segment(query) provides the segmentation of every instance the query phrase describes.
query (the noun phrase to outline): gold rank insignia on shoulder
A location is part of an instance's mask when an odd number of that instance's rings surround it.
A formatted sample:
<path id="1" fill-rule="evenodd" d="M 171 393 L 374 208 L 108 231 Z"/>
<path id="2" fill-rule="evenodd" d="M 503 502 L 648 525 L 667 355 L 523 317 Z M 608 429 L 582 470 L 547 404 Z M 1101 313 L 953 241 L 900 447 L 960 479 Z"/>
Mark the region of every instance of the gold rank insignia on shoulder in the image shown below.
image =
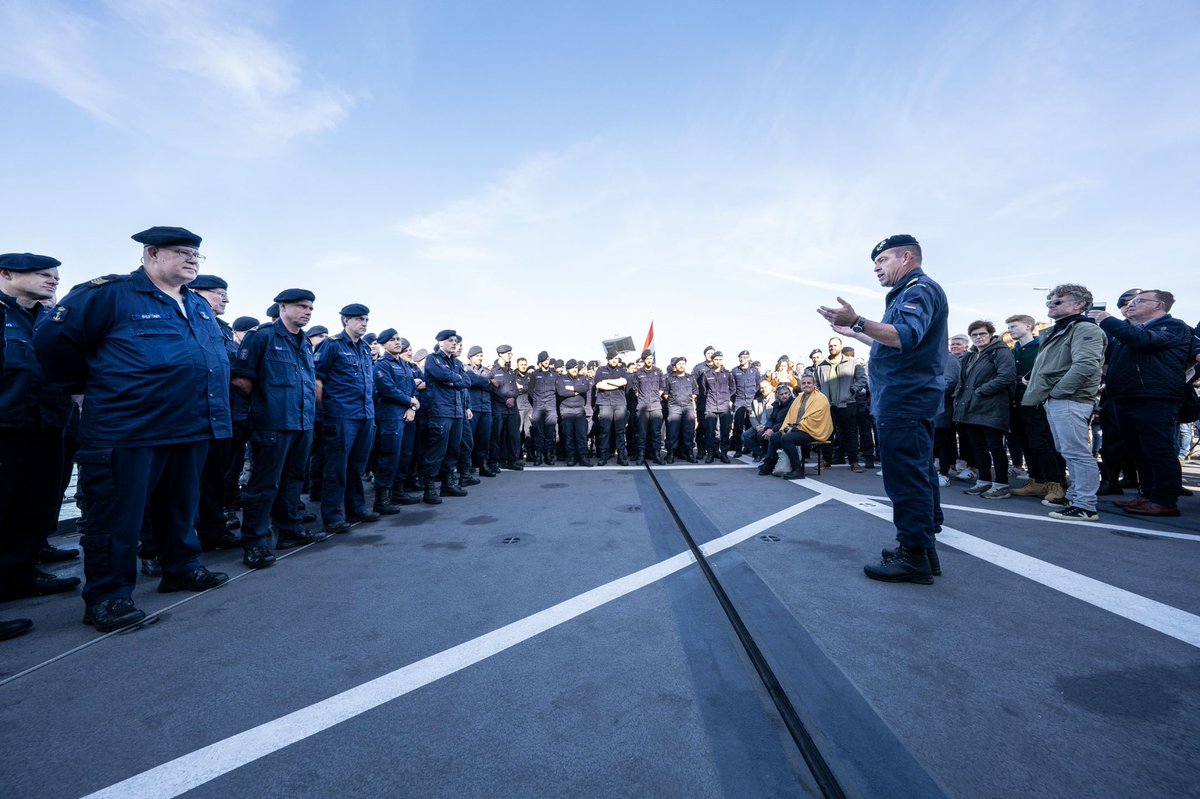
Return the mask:
<path id="1" fill-rule="evenodd" d="M 51 319 L 52 322 L 64 322 L 69 312 L 69 308 L 65 306 L 60 305 L 56 307 Z"/>
<path id="2" fill-rule="evenodd" d="M 110 278 L 101 276 L 92 279 L 88 281 L 89 285 L 96 286 L 100 286 L 110 282 Z"/>

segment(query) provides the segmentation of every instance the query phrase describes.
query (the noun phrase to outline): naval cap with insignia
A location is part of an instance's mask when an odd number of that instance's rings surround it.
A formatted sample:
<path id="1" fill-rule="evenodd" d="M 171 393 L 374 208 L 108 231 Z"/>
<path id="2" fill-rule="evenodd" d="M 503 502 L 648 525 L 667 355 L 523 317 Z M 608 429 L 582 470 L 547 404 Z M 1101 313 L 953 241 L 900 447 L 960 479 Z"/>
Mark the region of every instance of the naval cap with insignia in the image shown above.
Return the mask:
<path id="1" fill-rule="evenodd" d="M 314 302 L 316 298 L 314 293 L 306 289 L 294 288 L 289 288 L 280 292 L 273 300 L 274 303 L 291 303 L 303 301 Z"/>
<path id="2" fill-rule="evenodd" d="M 435 340 L 439 342 L 449 339 L 457 338 L 458 334 L 453 329 L 445 329 L 436 333 Z"/>
<path id="3" fill-rule="evenodd" d="M 46 270 L 60 266 L 61 262 L 51 257 L 27 253 L 6 253 L 0 255 L 0 269 L 16 272 L 30 272 Z"/>
<path id="4" fill-rule="evenodd" d="M 202 238 L 182 227 L 156 226 L 130 236 L 133 240 L 147 246 L 154 246 L 159 247 L 180 245 L 195 248 L 200 246 Z"/>
<path id="5" fill-rule="evenodd" d="M 396 329 L 392 328 L 387 328 L 378 334 L 376 341 L 382 345 L 397 337 L 398 333 Z"/>
<path id="6" fill-rule="evenodd" d="M 196 277 L 192 282 L 188 284 L 188 288 L 195 290 L 205 290 L 228 289 L 228 283 L 223 279 L 218 276 L 201 274 Z"/>
<path id="7" fill-rule="evenodd" d="M 243 316 L 235 319 L 231 326 L 233 331 L 238 332 L 244 332 L 258 326 L 259 322 L 255 317 Z"/>
<path id="8" fill-rule="evenodd" d="M 370 316 L 370 311 L 368 307 L 360 303 L 351 303 L 342 308 L 339 312 L 341 316 L 347 317 Z"/>
<path id="9" fill-rule="evenodd" d="M 498 346 L 496 350 L 497 354 L 511 353 L 512 349 L 511 345 L 503 344 Z"/>
<path id="10" fill-rule="evenodd" d="M 478 354 L 483 354 L 483 348 L 478 345 L 473 345 L 468 351 L 468 357 L 472 357 Z"/>
<path id="11" fill-rule="evenodd" d="M 273 303 L 266 311 L 266 316 L 272 319 L 278 319 L 280 315 L 278 303 Z"/>
<path id="12" fill-rule="evenodd" d="M 314 337 L 320 335 L 328 335 L 328 330 L 325 326 L 319 325 L 315 325 L 308 329 L 305 336 L 308 338 Z"/>
<path id="13" fill-rule="evenodd" d="M 893 248 L 905 246 L 920 246 L 916 238 L 908 234 L 896 234 L 886 238 L 875 245 L 871 252 L 871 259 L 872 263 L 883 252 Z"/>

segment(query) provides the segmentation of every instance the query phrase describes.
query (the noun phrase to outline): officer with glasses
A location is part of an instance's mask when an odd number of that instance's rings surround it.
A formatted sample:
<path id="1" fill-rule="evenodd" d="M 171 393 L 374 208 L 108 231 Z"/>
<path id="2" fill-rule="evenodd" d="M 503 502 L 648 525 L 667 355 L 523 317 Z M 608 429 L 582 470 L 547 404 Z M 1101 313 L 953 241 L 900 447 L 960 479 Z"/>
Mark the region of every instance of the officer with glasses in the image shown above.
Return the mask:
<path id="1" fill-rule="evenodd" d="M 88 523 L 83 537 L 85 622 L 103 633 L 141 622 L 146 616 L 131 600 L 136 577 L 139 536 L 145 518 L 158 549 L 162 571 L 158 592 L 201 591 L 224 584 L 228 575 L 208 571 L 199 561 L 200 545 L 194 527 L 202 469 L 211 440 L 231 437 L 229 361 L 223 337 L 210 305 L 187 287 L 198 275 L 201 237 L 183 228 L 158 226 L 131 236 L 142 246 L 142 266 L 133 273 L 95 278 L 70 290 L 33 336 L 46 379 L 84 396 L 79 435 L 79 484 L 88 508 Z"/>

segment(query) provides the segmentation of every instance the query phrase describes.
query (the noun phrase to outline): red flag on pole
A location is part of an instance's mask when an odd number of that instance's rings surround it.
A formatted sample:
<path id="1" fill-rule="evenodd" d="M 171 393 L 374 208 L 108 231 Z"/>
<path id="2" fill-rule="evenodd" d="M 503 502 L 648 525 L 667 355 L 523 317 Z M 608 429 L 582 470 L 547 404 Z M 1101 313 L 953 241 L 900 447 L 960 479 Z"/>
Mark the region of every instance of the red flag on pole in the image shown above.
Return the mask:
<path id="1" fill-rule="evenodd" d="M 654 352 L 654 323 L 652 318 L 642 351 L 644 351 L 648 349 Z"/>

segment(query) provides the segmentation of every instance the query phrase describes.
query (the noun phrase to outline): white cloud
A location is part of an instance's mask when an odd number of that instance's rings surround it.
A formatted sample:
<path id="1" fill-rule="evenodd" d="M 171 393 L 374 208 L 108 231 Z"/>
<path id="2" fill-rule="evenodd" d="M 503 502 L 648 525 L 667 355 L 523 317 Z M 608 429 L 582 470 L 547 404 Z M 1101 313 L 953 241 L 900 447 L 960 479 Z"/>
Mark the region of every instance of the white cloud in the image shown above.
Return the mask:
<path id="1" fill-rule="evenodd" d="M 0 71 L 28 80 L 63 97 L 104 122 L 134 128 L 172 146 L 229 157 L 259 155 L 298 136 L 331 130 L 343 121 L 353 105 L 352 96 L 305 73 L 302 57 L 245 22 L 231 23 L 226 20 L 247 20 L 247 11 L 219 0 L 111 0 L 107 7 L 89 14 L 56 3 L 13 0 L 0 8 Z M 179 114 L 170 125 L 147 119 L 148 108 Z"/>

